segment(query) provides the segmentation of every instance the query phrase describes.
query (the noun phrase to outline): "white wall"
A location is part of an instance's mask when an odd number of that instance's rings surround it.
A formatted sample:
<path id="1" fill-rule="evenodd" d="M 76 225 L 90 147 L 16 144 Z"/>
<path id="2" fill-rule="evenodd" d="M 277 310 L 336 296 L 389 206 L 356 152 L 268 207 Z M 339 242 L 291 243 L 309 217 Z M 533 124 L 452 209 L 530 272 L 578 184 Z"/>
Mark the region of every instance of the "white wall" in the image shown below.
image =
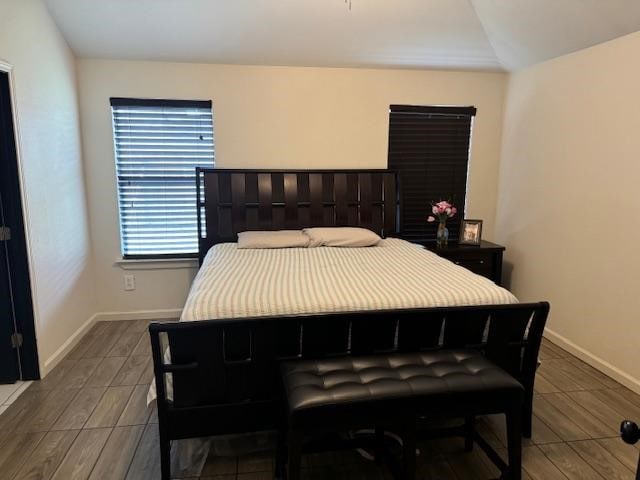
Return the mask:
<path id="1" fill-rule="evenodd" d="M 219 167 L 276 168 L 387 168 L 388 109 L 390 104 L 421 104 L 474 105 L 479 108 L 474 128 L 468 206 L 468 216 L 485 219 L 485 236 L 490 239 L 493 234 L 504 93 L 507 75 L 497 73 L 235 66 L 80 59 L 79 64 L 80 102 L 90 211 L 100 312 L 117 312 L 182 308 L 194 270 L 187 269 L 136 271 L 137 289 L 131 293 L 123 291 L 122 270 L 113 263 L 120 256 L 114 163 L 109 96 L 157 98 L 212 99 L 215 113 L 216 162 Z"/>
<path id="2" fill-rule="evenodd" d="M 640 90 L 640 33 L 628 36 L 538 65 L 514 74 L 510 80 L 504 120 L 504 138 L 500 175 L 496 235 L 498 241 L 507 245 L 506 258 L 513 266 L 511 285 L 515 294 L 522 300 L 551 300 L 550 336 L 640 392 L 640 363 L 637 358 L 640 341 L 638 298 L 640 291 L 640 256 L 637 251 L 640 232 L 637 222 L 640 215 L 640 198 L 637 193 L 640 176 Z"/>
<path id="3" fill-rule="evenodd" d="M 23 185 L 30 251 L 30 263 L 41 373 L 46 373 L 78 332 L 95 311 L 95 296 L 84 184 L 76 90 L 75 59 L 40 0 L 0 0 L 0 59 L 13 65 L 14 97 L 19 124 L 19 143 Z"/>

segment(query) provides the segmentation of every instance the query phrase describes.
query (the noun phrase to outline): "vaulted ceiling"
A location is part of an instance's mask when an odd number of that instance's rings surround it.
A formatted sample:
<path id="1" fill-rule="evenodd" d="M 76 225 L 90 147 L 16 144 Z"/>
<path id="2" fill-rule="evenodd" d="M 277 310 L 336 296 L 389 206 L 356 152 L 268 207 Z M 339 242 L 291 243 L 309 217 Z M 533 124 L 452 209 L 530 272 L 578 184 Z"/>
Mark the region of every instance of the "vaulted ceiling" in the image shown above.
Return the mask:
<path id="1" fill-rule="evenodd" d="M 351 8 L 342 0 L 45 0 L 52 14 L 75 53 L 85 57 L 218 63 L 283 65 L 478 69 L 483 70 L 513 70 L 590 46 L 640 30 L 640 0 L 351 0 Z"/>

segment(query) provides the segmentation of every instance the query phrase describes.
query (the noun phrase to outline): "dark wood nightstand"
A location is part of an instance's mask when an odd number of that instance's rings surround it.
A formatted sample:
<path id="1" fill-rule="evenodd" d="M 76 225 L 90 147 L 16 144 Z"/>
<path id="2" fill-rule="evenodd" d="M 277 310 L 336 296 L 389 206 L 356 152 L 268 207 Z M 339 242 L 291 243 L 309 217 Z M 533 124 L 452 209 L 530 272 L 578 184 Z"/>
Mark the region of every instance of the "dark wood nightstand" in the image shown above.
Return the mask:
<path id="1" fill-rule="evenodd" d="M 487 277 L 499 285 L 501 285 L 502 275 L 502 267 L 503 253 L 506 247 L 482 240 L 480 246 L 461 245 L 456 243 L 452 243 L 443 248 L 438 248 L 433 244 L 423 244 L 427 248 L 440 256 L 468 269 L 477 274 Z"/>

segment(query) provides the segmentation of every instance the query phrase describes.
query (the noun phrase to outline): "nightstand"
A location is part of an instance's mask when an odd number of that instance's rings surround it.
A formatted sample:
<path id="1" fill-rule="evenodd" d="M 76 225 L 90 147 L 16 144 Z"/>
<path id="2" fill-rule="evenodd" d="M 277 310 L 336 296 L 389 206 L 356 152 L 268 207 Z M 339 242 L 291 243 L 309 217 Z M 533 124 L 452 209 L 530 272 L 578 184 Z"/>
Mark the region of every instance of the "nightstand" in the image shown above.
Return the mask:
<path id="1" fill-rule="evenodd" d="M 482 240 L 480 246 L 462 245 L 456 243 L 452 243 L 443 248 L 438 248 L 433 244 L 424 244 L 426 248 L 442 257 L 447 259 L 458 265 L 465 267 L 473 272 L 486 277 L 500 285 L 502 277 L 502 265 L 503 253 L 506 247 Z"/>

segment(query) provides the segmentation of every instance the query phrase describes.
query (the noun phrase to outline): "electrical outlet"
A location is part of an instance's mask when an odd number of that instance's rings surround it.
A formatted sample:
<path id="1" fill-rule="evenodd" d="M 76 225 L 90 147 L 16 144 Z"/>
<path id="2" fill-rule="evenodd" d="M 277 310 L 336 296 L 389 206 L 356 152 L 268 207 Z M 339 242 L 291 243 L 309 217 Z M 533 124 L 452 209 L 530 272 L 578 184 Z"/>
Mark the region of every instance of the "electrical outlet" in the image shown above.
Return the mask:
<path id="1" fill-rule="evenodd" d="M 126 291 L 130 291 L 135 290 L 136 286 L 135 285 L 135 276 L 132 274 L 128 274 L 124 275 L 124 290 Z"/>

